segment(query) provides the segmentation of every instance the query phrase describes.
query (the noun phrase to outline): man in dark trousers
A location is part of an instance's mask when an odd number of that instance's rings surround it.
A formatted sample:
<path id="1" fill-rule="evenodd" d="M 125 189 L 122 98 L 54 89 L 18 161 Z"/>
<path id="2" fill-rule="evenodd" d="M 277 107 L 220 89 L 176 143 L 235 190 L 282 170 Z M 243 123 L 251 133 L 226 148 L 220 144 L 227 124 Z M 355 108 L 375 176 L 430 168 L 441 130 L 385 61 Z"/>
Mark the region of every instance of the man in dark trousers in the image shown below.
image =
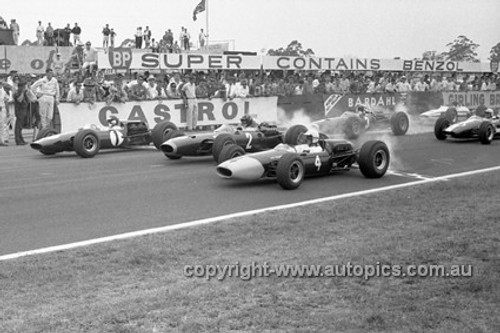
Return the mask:
<path id="1" fill-rule="evenodd" d="M 27 119 L 28 114 L 30 105 L 30 101 L 28 95 L 30 92 L 27 86 L 25 81 L 20 81 L 17 90 L 13 93 L 14 101 L 15 115 L 16 119 L 14 133 L 16 145 L 25 145 L 26 143 L 24 140 L 22 133 L 22 129 L 24 126 Z"/>

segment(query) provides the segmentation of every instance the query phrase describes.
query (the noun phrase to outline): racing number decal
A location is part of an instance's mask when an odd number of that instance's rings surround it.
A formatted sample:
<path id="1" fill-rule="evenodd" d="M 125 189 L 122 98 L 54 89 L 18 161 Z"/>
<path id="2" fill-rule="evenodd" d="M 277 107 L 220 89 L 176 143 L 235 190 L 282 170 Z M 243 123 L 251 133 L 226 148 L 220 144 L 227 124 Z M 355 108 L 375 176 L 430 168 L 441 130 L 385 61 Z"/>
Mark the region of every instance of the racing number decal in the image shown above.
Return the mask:
<path id="1" fill-rule="evenodd" d="M 248 139 L 248 142 L 245 149 L 248 150 L 250 150 L 252 147 L 251 143 L 252 143 L 253 138 L 251 134 L 249 133 L 245 133 L 245 135 Z"/>
<path id="2" fill-rule="evenodd" d="M 320 171 L 322 165 L 321 160 L 318 154 L 317 156 L 316 154 L 315 165 L 317 167 L 317 171 Z"/>

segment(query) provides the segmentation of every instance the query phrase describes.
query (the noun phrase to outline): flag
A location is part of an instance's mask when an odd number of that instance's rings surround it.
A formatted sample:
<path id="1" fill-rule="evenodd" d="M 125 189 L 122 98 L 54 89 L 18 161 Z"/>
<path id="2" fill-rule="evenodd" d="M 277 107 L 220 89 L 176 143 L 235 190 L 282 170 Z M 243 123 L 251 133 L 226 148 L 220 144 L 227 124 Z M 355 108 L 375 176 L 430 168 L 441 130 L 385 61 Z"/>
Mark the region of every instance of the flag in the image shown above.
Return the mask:
<path id="1" fill-rule="evenodd" d="M 205 0 L 201 0 L 199 4 L 196 7 L 193 12 L 193 20 L 196 21 L 197 19 L 196 15 L 201 12 L 205 11 Z"/>

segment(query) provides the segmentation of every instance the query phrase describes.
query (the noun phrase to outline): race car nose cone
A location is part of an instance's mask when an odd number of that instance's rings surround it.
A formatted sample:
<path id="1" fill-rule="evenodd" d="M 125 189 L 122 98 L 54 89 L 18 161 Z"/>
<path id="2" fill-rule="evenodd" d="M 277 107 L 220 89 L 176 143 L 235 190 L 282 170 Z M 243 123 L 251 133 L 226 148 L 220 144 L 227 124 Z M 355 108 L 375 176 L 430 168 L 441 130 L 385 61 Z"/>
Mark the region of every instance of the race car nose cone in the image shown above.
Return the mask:
<path id="1" fill-rule="evenodd" d="M 41 144 L 35 142 L 30 144 L 31 148 L 38 150 L 40 150 L 42 146 Z"/>
<path id="2" fill-rule="evenodd" d="M 265 170 L 261 163 L 257 160 L 253 158 L 242 156 L 244 157 L 235 158 L 228 161 L 224 162 L 217 166 L 217 173 L 220 177 L 224 178 L 228 178 L 242 180 L 256 180 L 260 179 L 263 175 Z"/>
<path id="3" fill-rule="evenodd" d="M 171 140 L 169 140 L 161 145 L 160 148 L 163 152 L 168 153 L 176 153 L 177 151 L 177 147 L 175 143 L 171 142 Z"/>

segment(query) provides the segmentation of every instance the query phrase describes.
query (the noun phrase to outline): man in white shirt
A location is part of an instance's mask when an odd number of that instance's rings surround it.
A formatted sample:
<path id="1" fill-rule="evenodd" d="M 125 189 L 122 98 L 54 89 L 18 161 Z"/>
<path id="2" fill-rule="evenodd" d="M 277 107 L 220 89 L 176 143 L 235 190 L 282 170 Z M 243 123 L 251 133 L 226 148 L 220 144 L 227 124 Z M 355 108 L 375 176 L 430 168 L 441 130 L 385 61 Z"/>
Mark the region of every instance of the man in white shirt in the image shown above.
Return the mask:
<path id="1" fill-rule="evenodd" d="M 41 119 L 41 125 L 43 129 L 50 126 L 53 117 L 54 109 L 54 103 L 58 104 L 60 96 L 59 85 L 57 80 L 54 76 L 52 69 L 46 69 L 46 76 L 36 81 L 31 87 L 32 90 L 35 94 L 38 91 L 41 95 L 38 100 L 39 104 L 39 111 Z"/>
<path id="2" fill-rule="evenodd" d="M 86 70 L 88 67 L 90 72 L 91 72 L 95 69 L 97 69 L 97 50 L 91 47 L 91 43 L 92 42 L 88 41 L 86 43 L 86 47 L 83 52 L 83 63 L 82 70 Z"/>
<path id="3" fill-rule="evenodd" d="M 4 135 L 4 123 L 6 116 L 7 108 L 6 108 L 9 98 L 5 90 L 4 89 L 4 85 L 3 81 L 0 81 L 0 146 L 7 146 L 3 139 Z"/>
<path id="4" fill-rule="evenodd" d="M 196 97 L 196 86 L 194 82 L 194 78 L 190 74 L 186 74 L 185 79 L 186 83 L 182 87 L 182 93 L 186 106 L 186 116 L 187 126 L 188 130 L 192 130 L 196 128 L 198 117 L 198 103 Z"/>
<path id="5" fill-rule="evenodd" d="M 236 83 L 234 87 L 234 89 L 231 93 L 233 94 L 229 96 L 232 98 L 245 98 L 249 97 L 250 93 L 248 83 L 246 79 L 242 79 L 241 82 Z"/>
<path id="6" fill-rule="evenodd" d="M 401 80 L 396 84 L 396 88 L 398 92 L 408 92 L 412 90 L 411 87 L 411 86 L 407 81 L 405 76 L 403 76 L 399 79 Z"/>

